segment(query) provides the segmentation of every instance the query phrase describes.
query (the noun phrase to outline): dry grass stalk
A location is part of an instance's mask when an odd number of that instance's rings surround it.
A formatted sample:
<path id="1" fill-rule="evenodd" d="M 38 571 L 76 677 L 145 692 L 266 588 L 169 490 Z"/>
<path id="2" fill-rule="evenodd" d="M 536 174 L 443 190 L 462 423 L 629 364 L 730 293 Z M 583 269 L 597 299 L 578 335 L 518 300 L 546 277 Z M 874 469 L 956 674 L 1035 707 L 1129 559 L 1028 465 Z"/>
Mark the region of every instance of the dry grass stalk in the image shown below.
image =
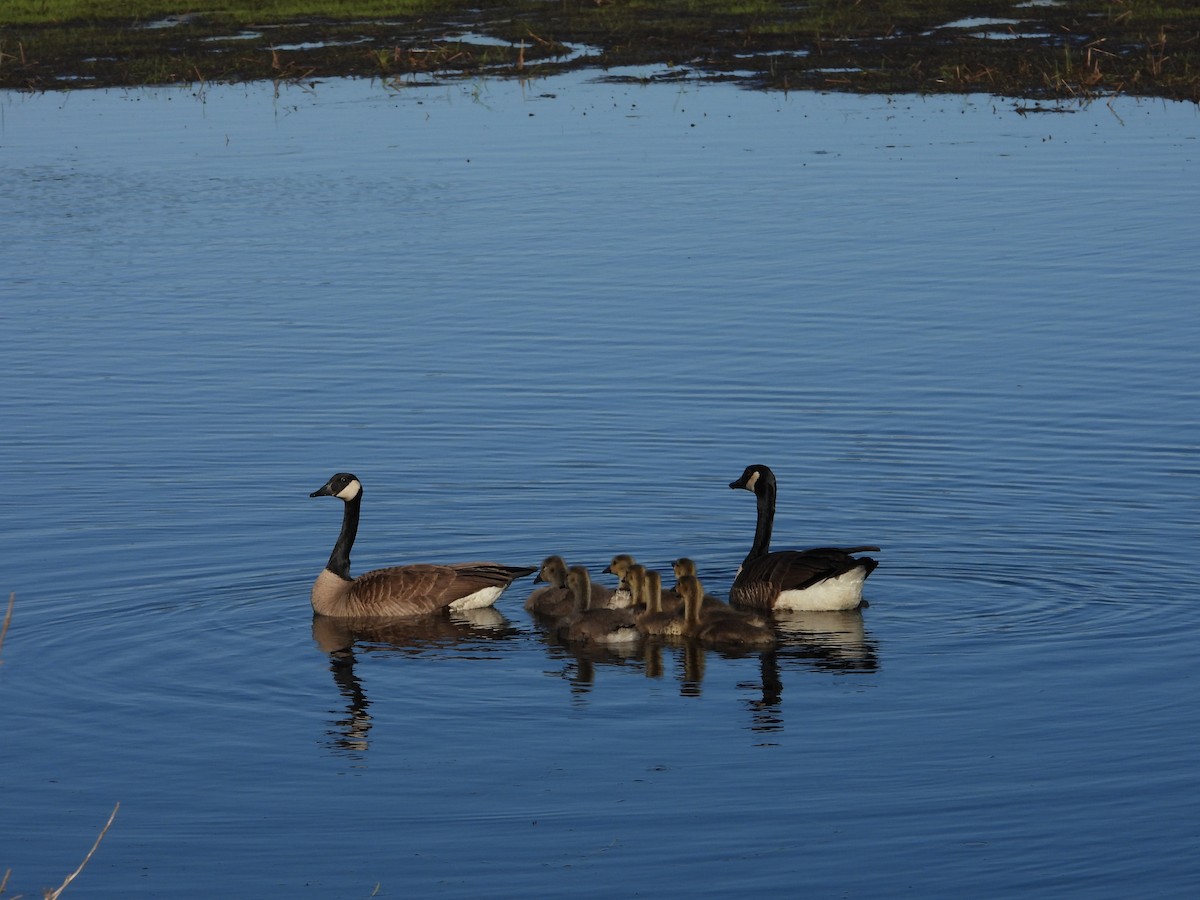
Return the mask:
<path id="1" fill-rule="evenodd" d="M 15 592 L 11 592 L 9 601 L 6 613 L 4 617 L 3 623 L 0 627 L 0 651 L 2 651 L 5 636 L 9 627 L 11 621 L 15 600 Z M 0 658 L 0 665 L 4 664 L 2 658 Z M 2 884 L 0 884 L 0 889 L 2 889 Z"/>
<path id="2" fill-rule="evenodd" d="M 81 873 L 96 851 L 101 841 L 111 826 L 120 807 L 121 803 L 117 802 L 106 823 L 86 855 L 75 871 L 70 874 L 58 888 L 44 890 L 43 895 L 46 900 L 57 900 L 70 883 Z M 0 649 L 2 649 L 5 636 L 10 624 L 15 603 L 15 592 L 11 592 L 6 612 L 0 630 Z M 0 880 L 0 895 L 4 892 L 11 874 L 11 869 L 7 869 Z M 12 900 L 20 900 L 18 896 Z"/>
<path id="3" fill-rule="evenodd" d="M 90 860 L 113 822 L 120 807 L 120 802 L 118 801 L 103 828 L 97 837 L 91 848 L 75 871 L 71 873 L 57 889 L 44 891 L 43 895 L 46 900 L 57 900 L 70 883 L 79 875 Z"/>

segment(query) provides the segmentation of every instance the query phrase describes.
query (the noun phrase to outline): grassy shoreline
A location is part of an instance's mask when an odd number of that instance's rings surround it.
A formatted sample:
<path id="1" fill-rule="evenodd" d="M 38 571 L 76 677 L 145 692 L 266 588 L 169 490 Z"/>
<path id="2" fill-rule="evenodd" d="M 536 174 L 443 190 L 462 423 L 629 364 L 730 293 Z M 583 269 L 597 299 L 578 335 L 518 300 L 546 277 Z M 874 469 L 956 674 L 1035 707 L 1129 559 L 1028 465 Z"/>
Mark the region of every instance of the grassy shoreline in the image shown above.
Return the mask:
<path id="1" fill-rule="evenodd" d="M 1031 99 L 1092 98 L 1121 94 L 1200 101 L 1200 5 L 1190 0 L 1067 0 L 1029 4 L 1027 0 L 886 0 L 871 4 L 834 0 L 794 4 L 757 0 L 429 0 L 212 0 L 196 7 L 170 0 L 10 0 L 0 8 L 0 87 L 30 90 L 264 80 L 305 81 L 344 76 L 381 78 L 398 82 L 487 74 L 499 77 L 545 75 L 570 69 L 627 66 L 669 67 L 663 77 L 697 77 L 734 80 L 756 88 L 938 93 L 982 92 Z"/>

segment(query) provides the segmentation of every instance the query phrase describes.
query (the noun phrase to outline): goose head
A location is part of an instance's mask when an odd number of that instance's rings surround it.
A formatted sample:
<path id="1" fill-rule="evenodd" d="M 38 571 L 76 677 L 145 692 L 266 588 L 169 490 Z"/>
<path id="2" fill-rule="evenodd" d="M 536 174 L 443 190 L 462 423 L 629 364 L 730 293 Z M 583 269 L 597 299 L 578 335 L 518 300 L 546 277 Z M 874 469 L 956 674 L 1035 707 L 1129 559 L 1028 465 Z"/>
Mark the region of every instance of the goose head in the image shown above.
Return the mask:
<path id="1" fill-rule="evenodd" d="M 732 489 L 743 489 L 759 495 L 766 487 L 775 487 L 775 477 L 771 469 L 765 465 L 755 464 L 747 467 L 739 478 L 728 485 Z"/>
<path id="2" fill-rule="evenodd" d="M 603 570 L 604 574 L 611 574 L 616 576 L 623 582 L 628 571 L 635 563 L 634 558 L 628 554 L 618 554 L 612 558 L 610 565 Z"/>
<path id="3" fill-rule="evenodd" d="M 360 496 L 362 491 L 362 485 L 355 475 L 348 473 L 336 473 L 322 487 L 311 493 L 309 497 L 333 496 L 345 501 L 351 501 Z"/>
<path id="4" fill-rule="evenodd" d="M 561 556 L 551 555 L 544 560 L 535 579 L 535 583 L 544 582 L 560 588 L 567 586 L 568 572 L 568 567 Z"/>
<path id="5" fill-rule="evenodd" d="M 685 576 L 697 576 L 697 570 L 696 563 L 692 559 L 684 557 L 677 559 L 672 562 L 672 568 L 677 580 Z"/>

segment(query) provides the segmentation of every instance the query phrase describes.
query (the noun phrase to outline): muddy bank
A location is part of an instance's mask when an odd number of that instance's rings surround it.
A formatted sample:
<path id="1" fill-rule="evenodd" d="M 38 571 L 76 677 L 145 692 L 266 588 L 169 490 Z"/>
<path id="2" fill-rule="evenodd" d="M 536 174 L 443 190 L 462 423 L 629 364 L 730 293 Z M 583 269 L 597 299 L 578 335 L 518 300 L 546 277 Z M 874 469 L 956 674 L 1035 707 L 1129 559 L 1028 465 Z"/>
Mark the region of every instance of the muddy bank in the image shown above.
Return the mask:
<path id="1" fill-rule="evenodd" d="M 185 15 L 150 21 L 115 20 L 8 25 L 0 33 L 0 87 L 28 90 L 262 80 L 309 82 L 340 76 L 380 78 L 397 85 L 463 76 L 534 77 L 568 69 L 644 67 L 638 78 L 703 78 L 735 80 L 755 88 L 937 93 L 980 92 L 1033 99 L 1089 99 L 1118 93 L 1200 101 L 1200 9 L 1197 4 L 1153 5 L 1132 2 L 919 2 L 900 5 L 815 2 L 801 6 L 767 5 L 752 13 L 722 12 L 719 4 L 664 2 L 649 7 L 618 1 L 485 3 L 466 14 L 458 11 L 389 20 L 240 21 L 227 16 Z"/>

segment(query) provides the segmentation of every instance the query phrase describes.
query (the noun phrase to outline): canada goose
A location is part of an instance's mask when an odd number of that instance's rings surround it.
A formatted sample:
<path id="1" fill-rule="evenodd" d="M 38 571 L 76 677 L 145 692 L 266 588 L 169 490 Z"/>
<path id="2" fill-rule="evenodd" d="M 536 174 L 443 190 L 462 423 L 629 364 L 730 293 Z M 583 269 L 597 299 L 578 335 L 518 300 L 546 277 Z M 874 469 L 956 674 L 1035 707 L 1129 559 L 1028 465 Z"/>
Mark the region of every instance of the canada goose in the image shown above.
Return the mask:
<path id="1" fill-rule="evenodd" d="M 632 613 L 627 610 L 590 607 L 590 596 L 591 582 L 587 569 L 581 566 L 570 567 L 567 579 L 567 584 L 573 595 L 575 603 L 574 611 L 559 623 L 558 631 L 559 637 L 569 641 L 588 642 L 609 645 L 634 643 L 640 639 L 640 634 L 635 626 Z"/>
<path id="2" fill-rule="evenodd" d="M 684 631 L 684 619 L 681 612 L 669 612 L 664 610 L 661 583 L 661 577 L 658 572 L 651 570 L 643 570 L 636 586 L 640 591 L 640 598 L 645 602 L 646 610 L 637 615 L 636 622 L 639 630 L 648 635 L 659 636 L 681 636 Z"/>
<path id="3" fill-rule="evenodd" d="M 611 574 L 617 576 L 619 580 L 618 587 L 612 591 L 606 605 L 610 608 L 624 608 L 633 605 L 632 591 L 626 581 L 626 575 L 629 569 L 637 563 L 630 554 L 617 554 L 612 559 L 609 566 L 603 570 L 603 574 Z"/>
<path id="4" fill-rule="evenodd" d="M 696 576 L 686 575 L 679 579 L 677 588 L 684 602 L 684 616 L 683 633 L 704 643 L 720 647 L 761 648 L 773 646 L 776 641 L 773 631 L 763 623 L 725 605 L 703 606 L 704 588 Z"/>
<path id="5" fill-rule="evenodd" d="M 544 560 L 534 581 L 545 585 L 534 590 L 527 599 L 524 605 L 527 611 L 543 616 L 559 619 L 565 617 L 573 610 L 574 602 L 573 597 L 567 585 L 568 567 L 561 556 L 551 555 Z"/>
<path id="6" fill-rule="evenodd" d="M 326 567 L 317 577 L 311 592 L 311 602 L 315 614 L 337 617 L 399 617 L 421 615 L 444 609 L 459 610 L 476 609 L 491 606 L 512 581 L 536 571 L 534 567 L 517 567 L 488 562 L 473 562 L 442 565 L 416 564 L 373 570 L 354 578 L 350 577 L 350 554 L 358 528 L 362 495 L 362 484 L 352 473 L 337 473 L 310 497 L 333 496 L 345 502 L 342 527 Z"/>
<path id="7" fill-rule="evenodd" d="M 754 542 L 736 576 L 730 592 L 730 599 L 734 604 L 762 609 L 819 610 L 853 609 L 861 605 L 863 582 L 878 564 L 873 558 L 852 556 L 856 553 L 880 551 L 878 547 L 820 548 L 769 552 L 777 489 L 774 473 L 766 465 L 752 465 L 747 467 L 740 478 L 730 484 L 730 488 L 752 491 L 757 497 L 757 521 Z"/>
<path id="8" fill-rule="evenodd" d="M 682 557 L 671 562 L 677 585 L 680 578 L 686 575 L 698 577 L 697 566 L 692 558 Z M 706 591 L 703 596 L 703 606 L 715 605 L 722 607 L 727 605 L 714 595 Z M 680 609 L 682 611 L 682 601 L 678 596 L 678 587 L 673 592 Z M 664 597 L 664 606 L 667 601 Z"/>
<path id="9" fill-rule="evenodd" d="M 547 583 L 544 587 L 535 589 L 527 599 L 525 607 L 528 611 L 554 618 L 562 618 L 573 610 L 573 596 L 567 585 L 568 566 L 561 556 L 553 555 L 545 559 L 534 580 L 534 584 Z M 592 582 L 591 587 L 591 608 L 602 608 L 606 606 L 611 595 L 610 589 Z"/>
<path id="10" fill-rule="evenodd" d="M 651 608 L 652 598 L 657 609 L 665 609 L 669 612 L 682 612 L 682 604 L 673 590 L 663 589 L 661 576 L 641 565 L 635 563 L 627 571 L 625 580 L 630 589 L 632 601 L 631 607 L 635 613 L 645 611 Z M 650 586 L 651 578 L 653 582 L 653 591 Z"/>
<path id="11" fill-rule="evenodd" d="M 626 571 L 622 582 L 630 589 L 631 598 L 631 607 L 636 612 L 638 608 L 644 608 L 645 603 L 644 592 L 645 579 L 647 572 L 644 566 L 634 563 Z"/>

